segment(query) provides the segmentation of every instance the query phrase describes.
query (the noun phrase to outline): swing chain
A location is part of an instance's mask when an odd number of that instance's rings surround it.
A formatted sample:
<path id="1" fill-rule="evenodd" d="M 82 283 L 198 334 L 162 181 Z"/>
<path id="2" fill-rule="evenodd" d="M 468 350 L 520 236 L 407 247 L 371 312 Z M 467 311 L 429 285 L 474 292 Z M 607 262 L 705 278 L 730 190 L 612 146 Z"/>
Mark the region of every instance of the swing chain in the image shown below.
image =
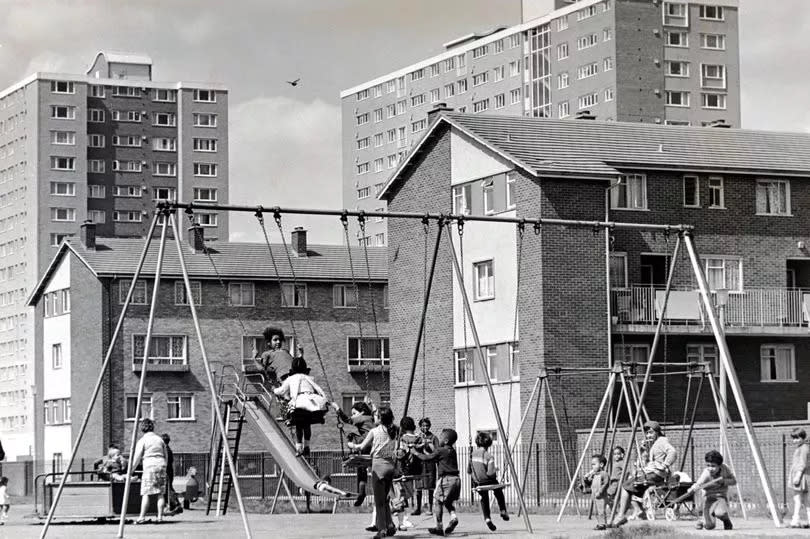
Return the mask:
<path id="1" fill-rule="evenodd" d="M 458 234 L 461 241 L 461 237 L 463 237 L 464 231 L 465 222 L 463 217 L 458 217 L 457 222 L 457 226 Z M 463 245 L 462 248 L 463 250 Z"/>
<path id="2" fill-rule="evenodd" d="M 540 235 L 540 234 L 542 230 L 542 225 L 540 221 L 536 221 L 533 225 L 533 230 L 535 235 Z"/>
<path id="3" fill-rule="evenodd" d="M 273 213 L 274 219 L 278 227 L 281 229 L 281 222 L 282 220 L 281 211 L 280 207 L 277 206 L 273 208 Z M 282 234 L 282 239 L 284 240 L 283 236 Z"/>

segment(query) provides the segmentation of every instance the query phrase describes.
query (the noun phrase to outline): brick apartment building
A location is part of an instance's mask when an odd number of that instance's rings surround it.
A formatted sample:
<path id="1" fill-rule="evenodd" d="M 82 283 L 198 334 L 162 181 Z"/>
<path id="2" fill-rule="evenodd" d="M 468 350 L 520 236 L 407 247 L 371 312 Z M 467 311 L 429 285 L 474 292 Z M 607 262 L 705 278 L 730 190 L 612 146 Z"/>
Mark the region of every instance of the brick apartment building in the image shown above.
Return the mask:
<path id="1" fill-rule="evenodd" d="M 808 316 L 810 300 L 810 254 L 808 246 L 810 183 L 810 135 L 712 128 L 462 114 L 443 111 L 382 191 L 390 210 L 596 220 L 604 219 L 608 197 L 610 221 L 695 225 L 694 241 L 712 291 L 729 290 L 723 315 L 729 348 L 754 422 L 806 421 L 810 410 Z M 517 296 L 518 235 L 513 224 L 466 222 L 463 237 L 463 272 L 501 413 L 513 440 L 523 411 L 541 366 L 609 366 L 609 334 L 615 360 L 647 360 L 657 320 L 655 298 L 664 288 L 668 265 L 677 262 L 674 285 L 680 295 L 669 314 L 657 362 L 717 361 L 717 351 L 708 323 L 702 321 L 691 268 L 683 250 L 677 261 L 671 258 L 676 239 L 660 232 L 613 230 L 613 248 L 606 254 L 604 232 L 546 225 L 536 232 L 529 226 L 524 234 Z M 463 443 L 477 432 L 497 429 L 478 365 L 471 371 L 473 341 L 452 272 L 450 249 L 441 248 L 428 316 L 427 367 L 417 370 L 414 387 L 427 386 L 426 393 L 416 392 L 415 407 L 447 410 L 446 421 L 433 421 L 438 428 L 454 423 Z M 393 409 L 402 405 L 420 305 L 406 300 L 421 291 L 423 250 L 410 247 L 423 234 L 420 222 L 390 220 L 390 323 L 401 330 L 391 336 Z M 564 400 L 572 429 L 589 428 L 607 384 L 607 374 L 585 374 L 577 378 L 549 378 L 561 408 Z M 687 377 L 655 378 L 647 403 L 650 415 L 666 423 L 681 424 Z M 538 420 L 539 441 L 557 440 L 550 412 L 541 404 Z M 710 393 L 705 391 L 697 413 L 698 422 L 717 422 Z M 611 318 L 607 317 L 606 256 L 611 258 Z M 462 250 L 454 225 L 453 242 Z"/>
<path id="2" fill-rule="evenodd" d="M 661 1 L 655 0 L 524 0 L 522 24 L 466 35 L 444 44 L 444 52 L 342 91 L 342 167 L 344 207 L 372 211 L 386 206 L 375 196 L 427 128 L 427 111 L 441 101 L 461 112 L 571 119 L 586 111 L 601 120 L 700 126 L 720 120 L 734 127 L 740 127 L 738 0 Z M 386 222 L 375 222 L 366 227 L 366 240 L 374 245 L 386 245 Z"/>
<path id="3" fill-rule="evenodd" d="M 302 343 L 315 380 L 347 410 L 367 393 L 378 403 L 388 401 L 387 261 L 384 249 L 368 248 L 370 282 L 362 248 L 350 249 L 360 296 L 360 309 L 356 304 L 347 247 L 306 244 L 306 231 L 295 229 L 290 247 L 297 287 L 282 245 L 272 246 L 281 277 L 276 277 L 266 245 L 209 241 L 205 244 L 224 283 L 224 288 L 201 245 L 187 245 L 185 255 L 208 356 L 217 375 L 224 364 L 239 368 L 265 346 L 261 334 L 267 325 L 282 327 L 291 340 Z M 143 239 L 93 238 L 93 224 L 85 224 L 80 238 L 63 242 L 29 301 L 43 317 L 37 345 L 37 390 L 43 409 L 44 424 L 37 432 L 47 462 L 66 462 L 96 379 L 143 246 Z M 174 241 L 167 244 L 146 389 L 146 409 L 160 432 L 169 432 L 175 452 L 207 452 L 212 421 L 210 399 L 193 324 L 183 285 Z M 134 413 L 158 246 L 154 240 L 144 268 L 145 276 L 135 293 L 114 352 L 101 396 L 94 410 L 79 456 L 91 457 L 99 454 L 110 441 L 128 447 Z M 338 434 L 333 414 L 324 425 L 314 428 L 313 448 L 338 448 Z M 247 428 L 240 450 L 266 450 Z M 315 343 L 324 361 L 326 378 L 317 360 Z M 311 340 L 306 319 L 310 319 L 317 342 Z M 287 308 L 282 305 L 282 289 L 285 296 Z"/>
<path id="4" fill-rule="evenodd" d="M 36 416 L 31 388 L 35 385 L 33 369 L 35 321 L 25 301 L 63 238 L 78 233 L 80 223 L 88 218 L 97 224 L 99 235 L 133 237 L 145 235 L 156 198 L 227 202 L 228 192 L 228 90 L 219 84 L 153 81 L 152 59 L 141 54 L 100 53 L 95 57 L 91 66 L 84 74 L 36 73 L 0 91 L 0 434 L 9 460 L 37 455 L 33 436 Z M 212 237 L 228 240 L 227 215 L 199 214 L 200 223 Z"/>

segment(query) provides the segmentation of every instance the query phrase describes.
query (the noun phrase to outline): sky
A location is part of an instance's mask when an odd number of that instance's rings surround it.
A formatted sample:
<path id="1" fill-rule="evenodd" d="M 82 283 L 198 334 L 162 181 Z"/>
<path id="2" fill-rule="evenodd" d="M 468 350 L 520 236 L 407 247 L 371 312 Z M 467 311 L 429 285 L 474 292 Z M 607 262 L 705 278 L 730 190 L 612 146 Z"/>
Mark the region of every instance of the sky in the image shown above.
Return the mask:
<path id="1" fill-rule="evenodd" d="M 84 73 L 99 50 L 145 52 L 153 58 L 153 80 L 220 82 L 229 88 L 230 118 L 230 198 L 232 203 L 331 208 L 341 208 L 340 91 L 442 51 L 442 44 L 466 33 L 520 21 L 520 0 L 136 0 L 0 0 L 0 88 L 4 88 L 37 71 Z M 805 105 L 810 72 L 802 67 L 810 54 L 810 4 L 805 0 L 740 0 L 742 115 L 743 128 L 810 132 L 810 108 Z M 306 225 L 313 243 L 340 243 L 341 228 L 331 219 L 301 216 L 285 218 L 285 226 Z M 231 240 L 258 241 L 263 237 L 250 214 L 231 216 Z M 301 77 L 296 88 L 284 82 Z"/>

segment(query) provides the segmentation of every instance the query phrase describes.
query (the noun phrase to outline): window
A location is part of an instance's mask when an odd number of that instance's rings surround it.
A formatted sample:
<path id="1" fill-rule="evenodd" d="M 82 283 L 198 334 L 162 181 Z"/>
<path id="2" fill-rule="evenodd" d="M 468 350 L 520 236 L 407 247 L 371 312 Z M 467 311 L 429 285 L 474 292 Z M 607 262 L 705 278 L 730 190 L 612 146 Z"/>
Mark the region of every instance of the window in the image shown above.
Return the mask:
<path id="1" fill-rule="evenodd" d="M 114 121 L 140 123 L 142 119 L 141 111 L 125 111 L 115 110 L 112 115 Z"/>
<path id="2" fill-rule="evenodd" d="M 383 145 L 384 143 L 384 137 L 383 133 L 378 133 L 374 135 L 374 145 L 375 147 L 379 147 Z"/>
<path id="3" fill-rule="evenodd" d="M 166 335 L 154 336 L 152 337 L 148 361 L 149 364 L 171 365 L 184 365 L 186 362 L 186 335 Z M 142 364 L 145 351 L 146 335 L 135 334 L 133 337 L 133 365 Z"/>
<path id="4" fill-rule="evenodd" d="M 147 418 L 154 419 L 152 405 L 152 396 L 147 394 L 142 394 L 140 418 Z M 137 402 L 137 395 L 127 395 L 125 405 L 126 411 L 125 420 L 130 421 L 134 421 L 135 419 Z"/>
<path id="5" fill-rule="evenodd" d="M 717 88 L 726 89 L 726 71 L 724 65 L 710 64 L 701 64 L 701 86 L 705 88 Z"/>
<path id="6" fill-rule="evenodd" d="M 113 222 L 121 222 L 138 223 L 142 222 L 142 213 L 139 211 L 113 211 Z"/>
<path id="7" fill-rule="evenodd" d="M 51 233 L 50 236 L 50 245 L 54 247 L 58 247 L 64 239 L 73 237 L 75 234 L 65 233 Z"/>
<path id="8" fill-rule="evenodd" d="M 411 73 L 411 80 L 414 81 L 421 80 L 424 76 L 424 69 L 419 69 Z"/>
<path id="9" fill-rule="evenodd" d="M 105 123 L 105 111 L 101 109 L 88 109 L 88 122 L 95 123 Z"/>
<path id="10" fill-rule="evenodd" d="M 229 304 L 232 306 L 254 306 L 254 284 L 249 282 L 242 282 L 240 283 L 229 283 L 228 287 L 229 295 Z"/>
<path id="11" fill-rule="evenodd" d="M 113 197 L 119 197 L 140 198 L 142 191 L 139 186 L 135 186 L 115 185 L 113 191 Z"/>
<path id="12" fill-rule="evenodd" d="M 209 113 L 193 113 L 193 125 L 196 127 L 217 127 L 217 114 Z M 368 120 L 368 115 L 366 112 L 366 123 Z"/>
<path id="13" fill-rule="evenodd" d="M 726 94 L 703 93 L 701 94 L 702 100 L 702 107 L 706 109 L 726 110 Z"/>
<path id="14" fill-rule="evenodd" d="M 153 199 L 158 200 L 176 200 L 176 191 L 174 188 L 164 187 L 153 188 Z"/>
<path id="15" fill-rule="evenodd" d="M 75 171 L 75 157 L 65 157 L 51 156 L 51 169 L 58 170 Z"/>
<path id="16" fill-rule="evenodd" d="M 480 73 L 473 75 L 473 87 L 478 86 L 484 84 L 488 82 L 488 70 Z"/>
<path id="17" fill-rule="evenodd" d="M 373 121 L 376 123 L 381 122 L 383 119 L 383 108 L 379 108 L 373 111 Z"/>
<path id="18" fill-rule="evenodd" d="M 52 360 L 52 369 L 61 369 L 63 366 L 63 362 L 62 347 L 61 343 L 52 345 L 52 354 L 51 352 Z"/>
<path id="19" fill-rule="evenodd" d="M 122 147 L 142 147 L 142 138 L 139 136 L 124 136 L 112 135 L 112 145 Z M 158 138 L 153 140 L 159 140 Z"/>
<path id="20" fill-rule="evenodd" d="M 569 43 L 565 42 L 557 45 L 557 59 L 562 60 L 569 57 L 569 49 L 568 44 Z"/>
<path id="21" fill-rule="evenodd" d="M 666 69 L 666 75 L 673 77 L 689 77 L 689 62 L 681 61 L 668 61 L 665 63 Z"/>
<path id="22" fill-rule="evenodd" d="M 75 145 L 75 132 L 71 131 L 51 131 L 51 143 L 59 145 Z"/>
<path id="23" fill-rule="evenodd" d="M 630 174 L 621 176 L 611 183 L 610 195 L 611 199 L 611 208 L 618 209 L 647 209 L 646 190 L 646 176 L 642 174 Z"/>
<path id="24" fill-rule="evenodd" d="M 521 100 L 521 90 L 518 88 L 510 91 L 510 104 L 518 104 Z"/>
<path id="25" fill-rule="evenodd" d="M 582 79 L 590 77 L 598 74 L 598 63 L 594 62 L 592 63 L 577 67 L 577 78 Z"/>
<path id="26" fill-rule="evenodd" d="M 176 176 L 177 172 L 177 164 L 169 162 L 155 162 L 153 165 L 153 176 Z M 196 165 L 195 167 L 195 173 L 196 171 Z"/>
<path id="27" fill-rule="evenodd" d="M 474 59 L 480 58 L 488 54 L 488 45 L 484 45 L 473 49 L 472 54 Z"/>
<path id="28" fill-rule="evenodd" d="M 725 35 L 721 34 L 701 34 L 701 47 L 705 49 L 725 50 Z"/>
<path id="29" fill-rule="evenodd" d="M 88 198 L 101 199 L 106 198 L 106 186 L 102 185 L 92 184 L 88 184 Z"/>
<path id="30" fill-rule="evenodd" d="M 196 212 L 194 215 L 194 222 L 199 225 L 203 227 L 216 227 L 218 223 L 218 213 L 202 212 Z"/>
<path id="31" fill-rule="evenodd" d="M 760 356 L 761 382 L 792 382 L 796 381 L 794 346 L 789 344 L 765 344 L 760 347 Z"/>
<path id="32" fill-rule="evenodd" d="M 603 41 L 608 41 L 612 40 L 613 34 L 613 29 L 608 27 L 603 29 Z"/>
<path id="33" fill-rule="evenodd" d="M 567 15 L 564 15 L 557 19 L 557 31 L 561 31 L 565 30 L 569 28 L 569 24 L 568 17 Z"/>
<path id="34" fill-rule="evenodd" d="M 558 75 L 557 80 L 557 85 L 558 89 L 563 89 L 569 87 L 570 81 L 568 72 L 563 72 Z"/>
<path id="35" fill-rule="evenodd" d="M 120 97 L 140 97 L 140 91 L 137 87 L 116 86 L 112 86 L 112 95 Z"/>
<path id="36" fill-rule="evenodd" d="M 374 160 L 373 165 L 374 172 L 380 172 L 383 170 L 384 166 L 384 159 L 382 158 L 378 158 Z"/>
<path id="37" fill-rule="evenodd" d="M 511 379 L 516 380 L 520 378 L 519 350 L 519 343 L 516 342 L 512 343 L 508 343 L 509 361 L 509 365 L 510 375 Z"/>
<path id="38" fill-rule="evenodd" d="M 468 86 L 467 79 L 462 79 L 458 81 L 457 80 L 456 85 L 457 93 L 460 94 L 467 92 Z"/>
<path id="39" fill-rule="evenodd" d="M 465 185 L 457 185 L 452 188 L 452 192 L 453 214 L 469 215 L 471 212 L 471 206 L 472 184 L 467 184 Z"/>
<path id="40" fill-rule="evenodd" d="M 613 59 L 612 57 L 608 57 L 603 60 L 603 71 L 608 71 L 612 70 L 614 65 L 613 63 Z"/>
<path id="41" fill-rule="evenodd" d="M 673 47 L 688 47 L 688 32 L 684 32 L 666 31 L 666 40 L 665 45 Z"/>
<path id="42" fill-rule="evenodd" d="M 609 102 L 614 100 L 614 89 L 612 88 L 608 88 L 604 90 L 604 100 L 605 102 Z"/>
<path id="43" fill-rule="evenodd" d="M 212 90 L 195 89 L 193 92 L 193 100 L 197 102 L 216 103 L 216 92 Z"/>
<path id="44" fill-rule="evenodd" d="M 55 222 L 75 222 L 75 214 L 76 210 L 73 208 L 51 208 L 51 220 Z"/>
<path id="45" fill-rule="evenodd" d="M 495 298 L 493 264 L 493 260 L 478 262 L 473 264 L 474 280 L 474 300 L 480 300 L 492 299 Z"/>
<path id="46" fill-rule="evenodd" d="M 592 47 L 598 44 L 598 35 L 594 33 L 584 36 L 577 38 L 577 49 L 580 50 Z"/>
<path id="47" fill-rule="evenodd" d="M 338 308 L 353 308 L 357 307 L 357 290 L 355 286 L 343 284 L 337 284 L 333 286 L 333 307 Z"/>
<path id="48" fill-rule="evenodd" d="M 756 186 L 756 213 L 759 215 L 791 215 L 790 194 L 790 183 L 786 180 L 766 180 L 762 179 L 757 181 Z"/>
<path id="49" fill-rule="evenodd" d="M 690 93 L 685 91 L 666 91 L 666 105 L 670 106 L 679 107 L 690 107 Z"/>
<path id="50" fill-rule="evenodd" d="M 614 346 L 614 363 L 624 362 L 629 363 L 635 363 L 644 364 L 648 361 L 649 355 L 649 345 L 645 344 L 618 344 Z"/>
<path id="51" fill-rule="evenodd" d="M 193 171 L 195 176 L 212 177 L 216 177 L 218 168 L 217 164 L 209 163 L 193 163 Z"/>
<path id="52" fill-rule="evenodd" d="M 141 161 L 125 160 L 113 160 L 113 170 L 123 172 L 142 172 L 143 163 Z"/>
<path id="53" fill-rule="evenodd" d="M 509 37 L 509 48 L 515 48 L 520 46 L 522 41 L 522 36 L 518 33 L 519 34 L 514 34 L 510 36 Z"/>
<path id="54" fill-rule="evenodd" d="M 356 142 L 356 146 L 358 150 L 364 149 L 369 147 L 370 142 L 370 138 L 368 137 L 363 137 L 365 138 L 358 139 Z"/>
<path id="55" fill-rule="evenodd" d="M 193 191 L 194 202 L 217 202 L 217 188 L 194 188 Z"/>
<path id="56" fill-rule="evenodd" d="M 56 196 L 75 196 L 75 183 L 69 182 L 50 182 L 50 194 Z"/>
<path id="57" fill-rule="evenodd" d="M 578 109 L 584 109 L 596 105 L 599 101 L 599 97 L 598 93 L 594 92 L 594 93 L 578 97 Z"/>
<path id="58" fill-rule="evenodd" d="M 193 394 L 167 393 L 167 419 L 170 421 L 192 421 L 195 419 L 194 414 L 194 398 Z"/>
<path id="59" fill-rule="evenodd" d="M 364 100 L 369 98 L 369 89 L 364 89 L 362 90 L 357 92 L 356 95 L 357 100 L 360 101 Z"/>
<path id="60" fill-rule="evenodd" d="M 106 139 L 104 135 L 98 134 L 90 134 L 88 137 L 88 147 L 93 148 L 104 148 L 106 144 Z"/>
<path id="61" fill-rule="evenodd" d="M 389 340 L 387 337 L 379 338 L 369 338 L 347 337 L 347 359 L 349 367 L 355 366 L 378 365 L 388 365 L 390 361 Z"/>
<path id="62" fill-rule="evenodd" d="M 479 113 L 487 111 L 489 108 L 489 98 L 474 102 L 473 103 L 473 113 Z"/>
<path id="63" fill-rule="evenodd" d="M 724 192 L 723 177 L 708 177 L 709 201 L 709 208 L 724 208 Z"/>
<path id="64" fill-rule="evenodd" d="M 456 382 L 458 384 L 466 384 L 474 382 L 475 378 L 474 369 L 474 363 L 467 350 L 456 350 L 454 353 L 455 358 Z"/>
<path id="65" fill-rule="evenodd" d="M 742 259 L 738 257 L 724 257 L 706 256 L 701 258 L 705 269 L 706 280 L 711 290 L 724 289 L 738 291 L 742 291 Z"/>
<path id="66" fill-rule="evenodd" d="M 281 290 L 282 293 L 281 302 L 282 307 L 291 307 L 300 308 L 307 307 L 307 284 L 281 283 Z"/>
<path id="67" fill-rule="evenodd" d="M 404 114 L 407 106 L 406 100 L 401 100 L 396 103 L 396 107 L 397 115 L 402 114 Z"/>
<path id="68" fill-rule="evenodd" d="M 217 139 L 209 138 L 193 138 L 193 151 L 204 152 L 217 152 Z M 174 145 L 171 150 L 174 151 Z M 171 139 L 169 140 L 175 141 L 175 139 Z"/>
<path id="69" fill-rule="evenodd" d="M 419 94 L 411 98 L 412 106 L 419 106 L 425 103 L 425 94 Z M 382 112 L 382 110 L 379 111 Z"/>
<path id="70" fill-rule="evenodd" d="M 411 123 L 412 132 L 418 132 L 425 129 L 426 127 L 427 120 L 426 119 L 422 119 Z"/>
<path id="71" fill-rule="evenodd" d="M 482 185 L 483 198 L 484 214 L 491 214 L 495 212 L 494 205 L 494 183 L 493 179 L 483 180 Z"/>
<path id="72" fill-rule="evenodd" d="M 104 173 L 106 169 L 105 161 L 101 159 L 88 159 L 88 172 L 93 173 Z"/>
<path id="73" fill-rule="evenodd" d="M 177 98 L 177 91 L 169 89 L 155 89 L 153 100 L 159 102 L 176 102 Z"/>
<path id="74" fill-rule="evenodd" d="M 147 284 L 145 280 L 138 280 L 135 285 L 131 301 L 131 305 L 148 305 Z M 131 285 L 132 281 L 124 279 L 119 281 L 119 303 L 124 305 L 127 294 Z"/>
<path id="75" fill-rule="evenodd" d="M 95 223 L 102 224 L 106 222 L 106 211 L 102 210 L 88 210 L 88 220 L 89 220 Z"/>
<path id="76" fill-rule="evenodd" d="M 686 3 L 665 2 L 663 6 L 664 10 L 663 19 L 663 25 L 684 27 L 688 26 L 688 7 Z"/>
<path id="77" fill-rule="evenodd" d="M 503 39 L 502 39 L 495 41 L 492 43 L 493 47 L 493 54 L 498 54 L 503 52 L 504 48 L 504 44 Z"/>
<path id="78" fill-rule="evenodd" d="M 624 253 L 611 252 L 609 261 L 610 265 L 610 277 L 611 289 L 620 289 L 628 287 L 627 264 L 627 255 Z"/>
<path id="79" fill-rule="evenodd" d="M 696 176 L 683 176 L 683 205 L 686 207 L 700 207 L 699 186 L 699 178 Z"/>
<path id="80" fill-rule="evenodd" d="M 700 18 L 705 20 L 724 21 L 724 6 L 699 5 L 699 14 Z"/>
<path id="81" fill-rule="evenodd" d="M 508 172 L 506 175 L 506 205 L 507 209 L 513 209 L 516 207 L 515 188 L 516 181 L 518 176 L 516 172 Z"/>
<path id="82" fill-rule="evenodd" d="M 152 147 L 154 151 L 167 152 L 175 152 L 177 149 L 177 139 L 173 137 L 154 137 L 152 140 Z M 196 147 L 196 141 L 199 139 L 194 139 Z M 199 151 L 195 146 L 195 151 Z"/>
<path id="83" fill-rule="evenodd" d="M 73 81 L 51 81 L 50 83 L 51 93 L 70 94 L 75 94 L 75 85 Z"/>
<path id="84" fill-rule="evenodd" d="M 715 344 L 687 344 L 686 350 L 687 356 L 687 362 L 694 363 L 709 364 L 712 370 L 714 376 L 719 376 L 720 370 L 719 357 L 717 348 Z"/>
<path id="85" fill-rule="evenodd" d="M 153 117 L 153 126 L 164 126 L 171 127 L 176 126 L 176 113 L 155 113 Z M 215 121 L 213 126 L 216 125 Z"/>
<path id="86" fill-rule="evenodd" d="M 369 197 L 370 195 L 370 188 L 368 187 L 362 187 L 357 190 L 358 195 L 358 199 L 364 199 Z"/>
<path id="87" fill-rule="evenodd" d="M 457 76 L 460 76 L 466 74 L 466 52 L 456 56 L 456 72 Z"/>
<path id="88" fill-rule="evenodd" d="M 577 11 L 577 20 L 579 21 L 595 16 L 597 13 L 597 7 L 595 4 L 581 10 Z"/>
<path id="89" fill-rule="evenodd" d="M 495 108 L 498 109 L 502 108 L 506 106 L 506 98 L 505 94 L 499 94 L 494 97 L 495 103 Z"/>
<path id="90" fill-rule="evenodd" d="M 97 98 L 105 98 L 105 87 L 100 85 L 90 85 L 90 96 Z"/>

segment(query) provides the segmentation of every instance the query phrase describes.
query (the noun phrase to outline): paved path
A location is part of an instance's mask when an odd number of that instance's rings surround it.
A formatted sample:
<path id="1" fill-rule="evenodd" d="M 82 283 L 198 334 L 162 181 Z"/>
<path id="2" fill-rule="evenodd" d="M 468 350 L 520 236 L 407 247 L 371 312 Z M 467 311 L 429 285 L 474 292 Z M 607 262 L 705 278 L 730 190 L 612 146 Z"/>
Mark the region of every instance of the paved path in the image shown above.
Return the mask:
<path id="1" fill-rule="evenodd" d="M 538 537 L 561 538 L 642 536 L 673 537 L 683 536 L 704 537 L 810 537 L 810 530 L 774 529 L 770 521 L 759 519 L 735 522 L 736 529 L 732 532 L 699 532 L 694 529 L 694 520 L 674 522 L 631 523 L 622 530 L 637 533 L 618 534 L 593 531 L 594 522 L 583 518 L 569 517 L 558 524 L 553 516 L 533 515 L 534 536 L 524 532 L 522 519 L 513 518 L 508 522 L 502 522 L 496 516 L 497 531 L 493 533 L 486 529 L 479 514 L 461 513 L 459 526 L 451 537 Z M 371 537 L 371 533 L 362 530 L 369 520 L 369 514 L 344 514 L 280 515 L 251 514 L 248 518 L 255 538 L 273 537 L 284 538 L 346 538 Z M 188 511 L 160 525 L 126 525 L 126 538 L 143 537 L 157 537 L 207 539 L 237 539 L 243 536 L 241 520 L 237 512 L 220 519 L 205 516 L 204 511 Z M 47 537 L 88 539 L 99 537 L 116 537 L 117 524 L 53 524 Z M 10 522 L 0 528 L 0 538 L 23 539 L 39 537 L 43 526 L 38 520 L 22 516 L 23 507 L 12 507 Z M 410 531 L 397 533 L 398 538 L 432 538 L 426 531 L 434 523 L 430 517 L 413 517 L 417 527 Z"/>

